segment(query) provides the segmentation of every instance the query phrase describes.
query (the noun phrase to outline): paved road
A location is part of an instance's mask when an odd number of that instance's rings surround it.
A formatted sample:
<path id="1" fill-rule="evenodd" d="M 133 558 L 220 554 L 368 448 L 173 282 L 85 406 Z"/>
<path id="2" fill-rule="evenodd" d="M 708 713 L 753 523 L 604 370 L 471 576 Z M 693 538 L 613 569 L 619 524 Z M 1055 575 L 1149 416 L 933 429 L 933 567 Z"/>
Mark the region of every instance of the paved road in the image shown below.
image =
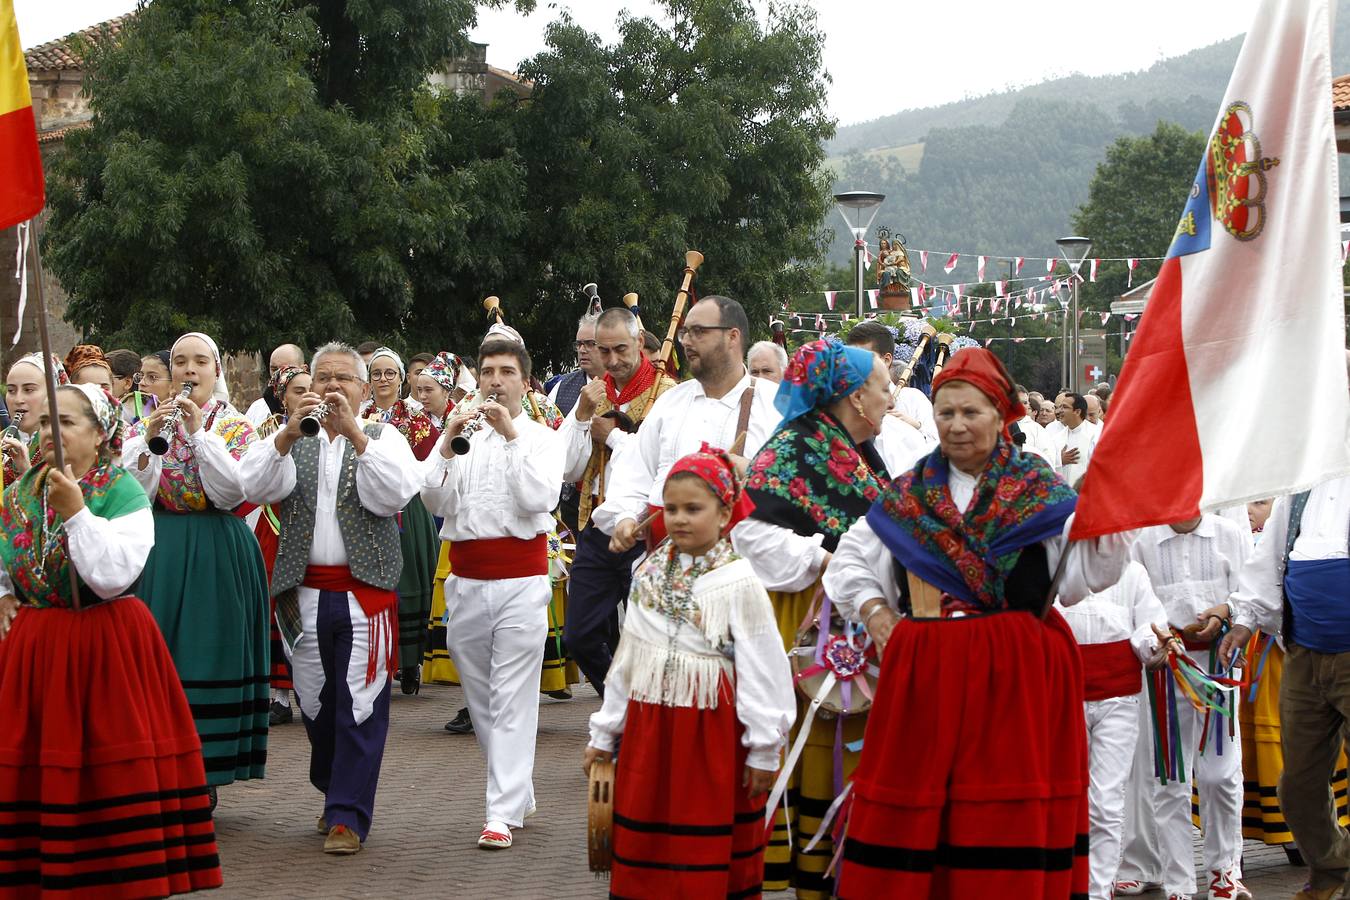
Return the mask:
<path id="1" fill-rule="evenodd" d="M 395 691 L 390 735 L 377 800 L 375 824 L 364 851 L 351 857 L 326 857 L 313 822 L 321 810 L 321 795 L 307 783 L 308 746 L 300 723 L 272 729 L 267 780 L 234 785 L 221 790 L 216 823 L 226 886 L 211 896 L 238 898 L 539 898 L 545 900 L 606 897 L 607 885 L 588 872 L 585 845 L 585 783 L 579 765 L 587 718 L 599 705 L 588 686 L 579 686 L 577 700 L 542 702 L 535 782 L 539 811 L 527 828 L 516 832 L 511 851 L 486 852 L 475 847 L 484 812 L 484 765 L 473 736 L 450 736 L 442 727 L 463 701 L 458 687 L 426 686 L 420 696 L 405 697 Z M 1247 844 L 1248 884 L 1258 898 L 1289 898 L 1301 885 L 1307 870 L 1288 867 L 1282 850 Z"/>

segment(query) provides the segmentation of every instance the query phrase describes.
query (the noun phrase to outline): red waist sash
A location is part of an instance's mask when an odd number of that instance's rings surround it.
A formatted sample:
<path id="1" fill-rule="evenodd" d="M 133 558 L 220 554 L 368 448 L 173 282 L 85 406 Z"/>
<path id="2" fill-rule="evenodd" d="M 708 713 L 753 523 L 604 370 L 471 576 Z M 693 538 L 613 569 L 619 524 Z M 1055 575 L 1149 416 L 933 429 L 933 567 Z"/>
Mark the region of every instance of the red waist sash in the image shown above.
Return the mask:
<path id="1" fill-rule="evenodd" d="M 323 566 L 309 565 L 306 570 L 302 585 L 317 590 L 353 594 L 368 619 L 369 627 L 366 685 L 373 683 L 377 675 L 379 659 L 384 658 L 386 672 L 393 673 L 396 648 L 397 624 L 395 618 L 399 597 L 395 591 L 378 588 L 355 579 L 347 566 Z"/>
<path id="2" fill-rule="evenodd" d="M 398 607 L 398 596 L 395 591 L 378 588 L 355 579 L 347 566 L 323 566 L 309 565 L 306 570 L 302 585 L 322 591 L 349 592 L 354 595 L 368 618 L 376 615 L 384 610 Z"/>
<path id="3" fill-rule="evenodd" d="M 1113 642 L 1079 645 L 1083 664 L 1086 701 L 1098 701 L 1116 697 L 1131 696 L 1142 691 L 1142 666 L 1128 640 L 1121 640 Z"/>
<path id="4" fill-rule="evenodd" d="M 529 540 L 509 537 L 451 542 L 449 553 L 452 573 L 456 576 L 480 580 L 492 580 L 548 575 L 547 535 L 539 534 Z"/>

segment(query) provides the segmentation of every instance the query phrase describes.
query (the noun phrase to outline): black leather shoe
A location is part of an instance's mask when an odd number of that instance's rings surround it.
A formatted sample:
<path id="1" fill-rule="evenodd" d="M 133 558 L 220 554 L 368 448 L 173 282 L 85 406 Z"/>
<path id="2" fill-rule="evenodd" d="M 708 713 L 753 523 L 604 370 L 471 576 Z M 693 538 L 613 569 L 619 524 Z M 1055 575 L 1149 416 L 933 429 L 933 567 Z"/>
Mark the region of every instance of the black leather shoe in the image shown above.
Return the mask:
<path id="1" fill-rule="evenodd" d="M 269 712 L 269 725 L 273 726 L 292 723 L 294 715 L 291 706 L 282 704 L 278 701 L 272 701 Z"/>
<path id="2" fill-rule="evenodd" d="M 445 725 L 445 730 L 454 734 L 472 734 L 474 730 L 469 711 L 467 708 L 461 708 L 454 719 L 453 719 Z"/>
<path id="3" fill-rule="evenodd" d="M 558 700 L 570 700 L 573 696 L 570 690 L 566 689 L 544 692 L 547 697 Z"/>
<path id="4" fill-rule="evenodd" d="M 402 670 L 400 679 L 401 690 L 404 695 L 414 695 L 420 693 L 420 667 L 413 667 L 407 670 Z"/>
<path id="5" fill-rule="evenodd" d="M 209 812 L 213 815 L 218 803 L 218 797 L 217 788 L 213 786 L 208 786 L 209 808 Z"/>

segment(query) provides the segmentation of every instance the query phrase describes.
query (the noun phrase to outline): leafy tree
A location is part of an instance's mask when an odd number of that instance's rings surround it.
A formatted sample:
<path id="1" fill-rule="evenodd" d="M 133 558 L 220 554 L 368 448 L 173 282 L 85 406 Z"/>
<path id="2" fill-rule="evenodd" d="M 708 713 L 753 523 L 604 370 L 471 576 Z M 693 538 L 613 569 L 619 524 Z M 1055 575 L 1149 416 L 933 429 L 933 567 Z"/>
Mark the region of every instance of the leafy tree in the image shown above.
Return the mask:
<path id="1" fill-rule="evenodd" d="M 475 171 L 432 165 L 432 151 L 445 143 L 442 106 L 424 83 L 429 70 L 462 44 L 475 12 L 470 0 L 383 0 L 379 3 L 324 0 L 316 5 L 260 0 L 158 0 L 142 7 L 117 41 L 100 41 L 83 50 L 94 127 L 71 135 L 51 183 L 52 220 L 47 238 L 51 266 L 71 295 L 69 318 L 105 342 L 148 348 L 162 345 L 189 326 L 212 332 L 226 349 L 264 349 L 284 339 L 311 345 L 328 338 L 394 334 L 414 307 L 414 259 L 445 249 L 481 251 L 495 259 L 494 249 L 470 237 Z"/>
<path id="2" fill-rule="evenodd" d="M 1137 254 L 1162 256 L 1170 244 L 1205 148 L 1206 136 L 1169 122 L 1159 122 L 1153 133 L 1144 137 L 1118 139 L 1107 151 L 1090 184 L 1088 201 L 1080 207 L 1072 222 L 1077 233 L 1093 238 L 1092 256 L 1112 259 Z M 1122 262 L 1101 265 L 1096 283 L 1082 284 L 1080 302 L 1084 307 L 1105 311 L 1113 299 L 1128 289 L 1127 265 Z M 1141 263 L 1134 273 L 1133 285 L 1139 285 L 1158 274 L 1158 262 Z"/>
<path id="3" fill-rule="evenodd" d="M 821 223 L 830 203 L 821 143 L 834 132 L 827 113 L 821 63 L 822 38 L 809 8 L 774 4 L 763 22 L 745 0 L 665 0 L 663 22 L 642 16 L 621 19 L 619 42 L 608 46 L 564 16 L 547 30 L 547 49 L 521 68 L 535 88 L 515 119 L 517 148 L 528 169 L 526 223 L 521 235 L 526 268 L 521 279 L 503 287 L 502 298 L 519 297 L 528 342 L 559 358 L 572 332 L 556 325 L 560 306 L 573 318 L 583 310 L 575 292 L 592 280 L 611 304 L 626 290 L 640 293 L 648 327 L 662 330 L 687 249 L 701 250 L 708 260 L 698 274 L 698 293 L 723 293 L 739 300 L 767 333 L 767 318 L 789 295 L 810 289 L 810 267 L 822 249 Z"/>

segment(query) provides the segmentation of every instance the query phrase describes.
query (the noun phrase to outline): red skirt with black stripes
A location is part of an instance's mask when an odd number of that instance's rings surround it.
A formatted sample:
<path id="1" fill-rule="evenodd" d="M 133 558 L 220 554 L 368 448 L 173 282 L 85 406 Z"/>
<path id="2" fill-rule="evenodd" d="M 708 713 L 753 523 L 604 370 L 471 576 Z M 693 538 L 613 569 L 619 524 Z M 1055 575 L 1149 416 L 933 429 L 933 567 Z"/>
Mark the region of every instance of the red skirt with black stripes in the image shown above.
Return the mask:
<path id="1" fill-rule="evenodd" d="M 764 794 L 751 798 L 742 783 L 748 750 L 741 745 L 742 728 L 737 718 L 733 691 L 726 679 L 716 709 L 674 707 L 630 701 L 616 770 L 611 898 L 750 898 L 762 895 L 764 835 Z"/>
<path id="2" fill-rule="evenodd" d="M 128 597 L 96 604 L 83 610 L 24 608 L 0 646 L 0 879 L 0 897 L 162 897 L 222 885 L 199 738 L 178 675 L 155 620 L 140 599 Z"/>
<path id="3" fill-rule="evenodd" d="M 1077 646 L 1067 624 L 1053 609 L 1044 621 L 1027 612 L 1007 612 L 973 617 L 900 621 L 887 644 L 857 770 L 838 886 L 839 898 L 963 898 L 995 895 L 1023 900 L 1058 900 L 1087 896 L 1088 759 L 1083 709 L 1083 678 Z"/>

